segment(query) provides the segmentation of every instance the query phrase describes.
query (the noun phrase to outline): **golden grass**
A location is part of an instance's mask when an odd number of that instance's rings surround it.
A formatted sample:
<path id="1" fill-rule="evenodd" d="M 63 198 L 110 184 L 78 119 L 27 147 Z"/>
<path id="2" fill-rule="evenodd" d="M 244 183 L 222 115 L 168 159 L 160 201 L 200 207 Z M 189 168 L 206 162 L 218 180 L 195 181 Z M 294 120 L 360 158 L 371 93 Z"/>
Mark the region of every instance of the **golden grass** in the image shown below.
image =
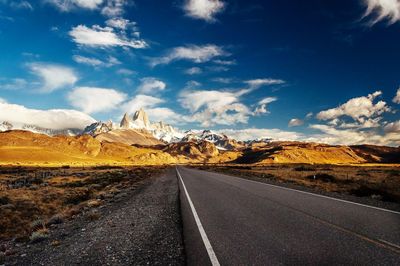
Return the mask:
<path id="1" fill-rule="evenodd" d="M 59 215 L 59 220 L 68 219 L 77 214 L 84 208 L 93 208 L 101 205 L 106 198 L 112 197 L 124 188 L 131 188 L 144 179 L 161 172 L 164 168 L 155 166 L 149 167 L 109 167 L 105 166 L 99 167 L 71 168 L 43 168 L 21 167 L 1 167 L 0 168 L 0 239 L 14 238 L 15 237 L 28 240 L 28 236 L 32 233 L 31 222 L 41 220 L 46 223 L 54 219 L 54 215 Z"/>
<path id="2" fill-rule="evenodd" d="M 400 203 L 400 165 L 391 166 L 379 164 L 359 165 L 352 166 L 338 165 L 321 165 L 299 164 L 271 164 L 262 166 L 258 165 L 247 166 L 233 165 L 196 166 L 203 169 L 219 171 L 230 174 L 251 178 L 259 178 L 279 182 L 293 183 L 326 191 L 352 194 L 357 196 L 374 197 L 378 199 Z"/>

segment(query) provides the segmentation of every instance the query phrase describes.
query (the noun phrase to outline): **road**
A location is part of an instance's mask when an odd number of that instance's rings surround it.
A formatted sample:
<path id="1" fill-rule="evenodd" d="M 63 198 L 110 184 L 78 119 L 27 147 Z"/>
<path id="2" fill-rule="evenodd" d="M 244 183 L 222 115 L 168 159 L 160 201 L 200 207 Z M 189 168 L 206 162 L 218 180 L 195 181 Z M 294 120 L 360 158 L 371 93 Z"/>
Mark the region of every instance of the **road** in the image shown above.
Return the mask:
<path id="1" fill-rule="evenodd" d="M 177 174 L 180 186 L 181 209 L 184 228 L 184 240 L 188 265 L 334 265 L 400 265 L 400 213 L 318 195 L 266 184 L 221 174 L 202 171 L 184 167 L 177 167 Z"/>

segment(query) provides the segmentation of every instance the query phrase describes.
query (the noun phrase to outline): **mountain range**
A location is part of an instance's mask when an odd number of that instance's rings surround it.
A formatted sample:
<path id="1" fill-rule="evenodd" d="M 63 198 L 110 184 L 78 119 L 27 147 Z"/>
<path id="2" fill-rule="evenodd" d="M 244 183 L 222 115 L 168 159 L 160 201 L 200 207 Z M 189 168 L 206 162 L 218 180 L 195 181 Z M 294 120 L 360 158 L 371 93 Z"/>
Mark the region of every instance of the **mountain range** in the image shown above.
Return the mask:
<path id="1" fill-rule="evenodd" d="M 145 111 L 141 108 L 132 115 L 125 114 L 119 124 L 99 121 L 87 126 L 84 130 L 73 129 L 57 130 L 47 129 L 31 125 L 23 125 L 15 126 L 8 122 L 3 122 L 0 126 L 0 145 L 0 161 L 4 163 L 20 162 L 21 163 L 43 161 L 50 163 L 60 164 L 63 160 L 69 164 L 86 162 L 98 164 L 130 164 L 197 163 L 201 162 L 215 163 L 254 164 L 287 163 L 338 164 L 393 163 L 400 163 L 400 148 L 368 145 L 344 146 L 286 141 L 274 141 L 270 139 L 252 140 L 244 142 L 235 140 L 223 134 L 218 134 L 209 130 L 190 130 L 183 132 L 161 121 L 155 123 L 151 122 Z"/>

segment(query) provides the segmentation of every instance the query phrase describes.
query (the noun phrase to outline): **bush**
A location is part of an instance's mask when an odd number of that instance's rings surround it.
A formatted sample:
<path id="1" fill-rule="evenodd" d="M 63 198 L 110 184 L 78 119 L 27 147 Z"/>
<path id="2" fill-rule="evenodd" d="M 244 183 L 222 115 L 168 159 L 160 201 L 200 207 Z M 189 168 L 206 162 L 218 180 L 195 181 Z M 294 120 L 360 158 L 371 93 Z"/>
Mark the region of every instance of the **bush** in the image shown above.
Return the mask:
<path id="1" fill-rule="evenodd" d="M 5 205 L 10 203 L 10 200 L 8 196 L 0 196 L 0 205 Z"/>
<path id="2" fill-rule="evenodd" d="M 43 221 L 41 219 L 37 219 L 30 224 L 31 229 L 33 232 L 38 231 L 44 229 L 45 229 L 45 227 Z"/>
<path id="3" fill-rule="evenodd" d="M 329 174 L 323 173 L 318 173 L 314 175 L 310 175 L 306 177 L 307 179 L 312 180 L 319 180 L 325 182 L 335 182 L 336 180 L 335 176 Z"/>
<path id="4" fill-rule="evenodd" d="M 37 231 L 36 231 L 32 233 L 30 237 L 30 241 L 33 243 L 37 243 L 47 239 L 49 238 L 48 231 L 47 229 L 42 229 Z"/>
<path id="5" fill-rule="evenodd" d="M 87 215 L 87 219 L 91 221 L 97 220 L 100 219 L 101 215 L 100 213 L 96 211 L 91 211 L 93 212 L 89 212 Z"/>
<path id="6" fill-rule="evenodd" d="M 90 199 L 90 191 L 86 189 L 77 189 L 75 190 L 70 192 L 67 196 L 65 200 L 64 199 L 65 204 L 71 204 L 75 205 L 87 200 Z"/>
<path id="7" fill-rule="evenodd" d="M 311 167 L 302 165 L 302 166 L 295 167 L 294 170 L 297 171 L 314 171 L 315 169 Z"/>

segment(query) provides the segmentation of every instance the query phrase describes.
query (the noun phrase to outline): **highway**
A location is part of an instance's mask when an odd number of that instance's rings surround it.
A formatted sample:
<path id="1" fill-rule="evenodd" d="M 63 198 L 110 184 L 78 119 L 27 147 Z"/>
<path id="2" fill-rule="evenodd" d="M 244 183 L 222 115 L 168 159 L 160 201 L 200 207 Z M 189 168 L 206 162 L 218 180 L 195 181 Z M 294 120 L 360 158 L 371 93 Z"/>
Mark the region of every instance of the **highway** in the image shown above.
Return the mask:
<path id="1" fill-rule="evenodd" d="M 400 213 L 310 193 L 257 182 L 231 176 L 183 167 L 177 167 L 176 172 L 179 183 L 184 240 L 188 265 L 400 265 Z"/>

